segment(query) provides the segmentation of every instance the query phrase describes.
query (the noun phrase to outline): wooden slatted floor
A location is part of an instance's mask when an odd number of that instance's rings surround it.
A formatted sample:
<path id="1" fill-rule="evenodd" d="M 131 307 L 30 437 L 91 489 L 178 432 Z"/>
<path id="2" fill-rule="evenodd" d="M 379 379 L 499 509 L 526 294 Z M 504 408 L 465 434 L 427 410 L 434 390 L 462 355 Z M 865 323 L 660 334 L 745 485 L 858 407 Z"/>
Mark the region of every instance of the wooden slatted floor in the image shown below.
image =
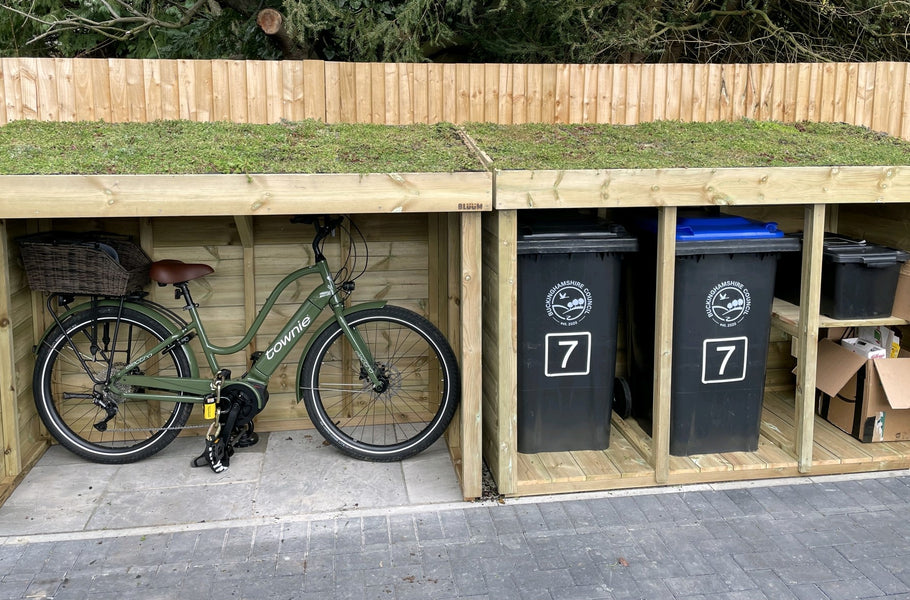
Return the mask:
<path id="1" fill-rule="evenodd" d="M 800 474 L 794 449 L 794 403 L 792 393 L 766 392 L 764 400 L 758 451 L 700 455 L 685 457 L 670 457 L 670 484 L 699 483 L 794 476 L 902 469 L 910 467 L 910 442 L 873 443 L 863 444 L 821 418 L 816 416 L 813 452 L 813 466 L 810 473 Z M 650 465 L 651 438 L 634 419 L 623 420 L 614 413 L 609 449 L 601 451 L 558 452 L 533 454 L 518 454 L 518 481 L 516 495 L 527 495 L 656 486 L 654 471 Z"/>

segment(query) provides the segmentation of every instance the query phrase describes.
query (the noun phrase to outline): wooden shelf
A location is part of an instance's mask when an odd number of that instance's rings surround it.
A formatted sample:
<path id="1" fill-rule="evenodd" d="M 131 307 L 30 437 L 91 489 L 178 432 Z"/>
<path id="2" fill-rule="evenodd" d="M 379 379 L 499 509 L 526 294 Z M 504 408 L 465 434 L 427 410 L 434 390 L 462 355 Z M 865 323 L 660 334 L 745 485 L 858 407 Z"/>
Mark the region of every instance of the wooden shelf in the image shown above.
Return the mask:
<path id="1" fill-rule="evenodd" d="M 772 308 L 772 325 L 794 336 L 798 336 L 799 306 L 780 299 L 774 298 Z M 826 328 L 889 325 L 907 325 L 908 321 L 898 317 L 844 319 L 836 319 L 822 315 L 819 316 L 819 327 Z"/>

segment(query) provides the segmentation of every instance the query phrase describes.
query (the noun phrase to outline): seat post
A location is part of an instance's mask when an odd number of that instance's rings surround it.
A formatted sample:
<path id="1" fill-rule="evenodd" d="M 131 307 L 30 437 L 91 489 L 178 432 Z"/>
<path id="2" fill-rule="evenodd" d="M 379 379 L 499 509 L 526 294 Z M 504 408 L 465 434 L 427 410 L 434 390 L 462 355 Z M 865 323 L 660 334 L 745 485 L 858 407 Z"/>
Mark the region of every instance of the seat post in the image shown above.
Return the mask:
<path id="1" fill-rule="evenodd" d="M 184 310 L 191 310 L 198 307 L 199 305 L 193 302 L 190 290 L 187 282 L 174 283 L 175 291 L 175 299 L 180 300 L 182 297 L 185 301 Z"/>

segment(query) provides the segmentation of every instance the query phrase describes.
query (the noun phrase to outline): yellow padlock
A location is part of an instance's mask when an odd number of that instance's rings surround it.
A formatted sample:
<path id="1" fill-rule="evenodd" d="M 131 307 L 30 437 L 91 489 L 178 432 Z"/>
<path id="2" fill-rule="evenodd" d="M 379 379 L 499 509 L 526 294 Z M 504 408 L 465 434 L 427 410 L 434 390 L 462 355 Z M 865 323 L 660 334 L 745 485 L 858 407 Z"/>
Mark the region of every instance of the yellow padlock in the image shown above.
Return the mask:
<path id="1" fill-rule="evenodd" d="M 206 399 L 204 406 L 204 418 L 208 420 L 216 419 L 216 405 L 215 398 L 211 397 Z"/>

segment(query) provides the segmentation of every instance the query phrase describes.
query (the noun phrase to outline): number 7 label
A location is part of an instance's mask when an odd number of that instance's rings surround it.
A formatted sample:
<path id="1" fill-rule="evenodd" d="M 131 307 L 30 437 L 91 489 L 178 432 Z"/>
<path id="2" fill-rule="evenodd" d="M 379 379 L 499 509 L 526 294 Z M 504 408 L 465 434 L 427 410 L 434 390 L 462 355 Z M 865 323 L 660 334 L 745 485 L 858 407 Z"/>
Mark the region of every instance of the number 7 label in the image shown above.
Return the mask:
<path id="1" fill-rule="evenodd" d="M 576 333 L 553 333 L 545 335 L 545 377 L 573 376 L 588 375 L 590 371 L 591 345 L 591 332 L 578 332 Z"/>
<path id="2" fill-rule="evenodd" d="M 748 340 L 746 337 L 707 339 L 703 341 L 702 384 L 711 384 L 742 381 L 746 378 L 746 372 L 748 348 Z"/>

